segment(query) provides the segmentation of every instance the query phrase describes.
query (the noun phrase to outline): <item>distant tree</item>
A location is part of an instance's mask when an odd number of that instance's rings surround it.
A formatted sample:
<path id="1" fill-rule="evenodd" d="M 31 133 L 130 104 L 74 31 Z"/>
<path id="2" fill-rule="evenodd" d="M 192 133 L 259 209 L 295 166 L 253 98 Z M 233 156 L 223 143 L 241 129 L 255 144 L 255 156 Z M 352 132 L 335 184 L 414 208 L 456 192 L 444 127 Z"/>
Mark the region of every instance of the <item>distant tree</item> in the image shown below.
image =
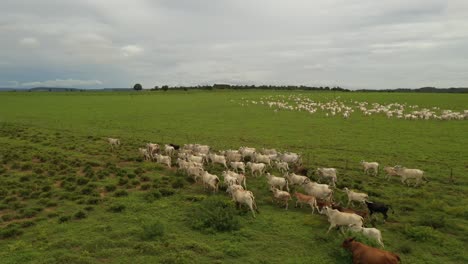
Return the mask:
<path id="1" fill-rule="evenodd" d="M 164 85 L 164 87 L 163 85 L 161 89 L 164 91 L 167 91 L 169 89 L 168 85 Z"/>
<path id="2" fill-rule="evenodd" d="M 154 86 L 154 90 L 159 90 L 159 86 Z"/>
<path id="3" fill-rule="evenodd" d="M 141 84 L 138 83 L 134 85 L 133 88 L 134 90 L 139 91 L 143 89 Z"/>
<path id="4" fill-rule="evenodd" d="M 184 91 L 188 91 L 188 88 L 186 87 L 183 88 Z"/>

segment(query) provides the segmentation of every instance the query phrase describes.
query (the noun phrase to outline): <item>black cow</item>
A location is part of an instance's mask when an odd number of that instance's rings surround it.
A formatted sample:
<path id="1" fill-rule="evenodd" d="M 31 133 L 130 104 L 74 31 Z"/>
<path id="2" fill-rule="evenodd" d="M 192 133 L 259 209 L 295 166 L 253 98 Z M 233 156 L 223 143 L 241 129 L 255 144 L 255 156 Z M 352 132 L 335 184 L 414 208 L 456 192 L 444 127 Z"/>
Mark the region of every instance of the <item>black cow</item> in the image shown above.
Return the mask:
<path id="1" fill-rule="evenodd" d="M 175 150 L 179 150 L 180 148 L 180 146 L 175 144 L 170 143 L 169 145 L 173 147 Z"/>
<path id="2" fill-rule="evenodd" d="M 385 220 L 388 218 L 387 213 L 390 207 L 390 210 L 391 208 L 393 213 L 394 213 L 393 209 L 390 205 L 382 204 L 384 203 L 371 202 L 365 201 L 366 204 L 370 212 L 371 217 L 373 213 L 379 213 L 383 214 Z"/>

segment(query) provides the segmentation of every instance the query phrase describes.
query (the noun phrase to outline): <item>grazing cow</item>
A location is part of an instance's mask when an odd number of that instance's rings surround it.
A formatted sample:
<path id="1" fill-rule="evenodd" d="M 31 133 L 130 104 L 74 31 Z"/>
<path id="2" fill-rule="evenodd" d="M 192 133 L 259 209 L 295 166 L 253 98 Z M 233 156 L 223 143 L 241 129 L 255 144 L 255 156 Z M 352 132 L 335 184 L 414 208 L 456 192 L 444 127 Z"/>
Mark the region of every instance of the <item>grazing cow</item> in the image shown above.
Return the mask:
<path id="1" fill-rule="evenodd" d="M 310 179 L 307 177 L 306 176 L 298 175 L 294 173 L 285 173 L 284 176 L 289 182 L 292 185 L 297 185 L 302 186 L 300 185 L 306 184 L 310 182 Z"/>
<path id="2" fill-rule="evenodd" d="M 372 202 L 366 201 L 365 204 L 366 204 L 368 209 L 369 209 L 370 215 L 371 217 L 373 213 L 380 213 L 384 216 L 384 220 L 387 220 L 388 216 L 387 213 L 389 209 L 392 209 L 392 212 L 394 212 L 392 207 L 389 205 L 384 204 L 382 203 Z"/>
<path id="3" fill-rule="evenodd" d="M 401 261 L 398 255 L 391 252 L 371 247 L 356 241 L 354 241 L 354 238 L 348 238 L 343 241 L 342 247 L 351 251 L 353 258 L 353 263 L 356 264 L 397 264 Z"/>
<path id="4" fill-rule="evenodd" d="M 151 160 L 151 157 L 148 151 L 146 150 L 148 149 L 142 148 L 138 148 L 140 155 L 142 155 L 144 158 L 144 160 Z"/>
<path id="5" fill-rule="evenodd" d="M 303 202 L 304 203 L 309 204 L 312 210 L 312 215 L 314 212 L 316 207 L 317 211 L 320 211 L 317 205 L 317 200 L 314 196 L 306 195 L 301 193 L 295 192 L 294 195 L 297 198 L 295 207 L 297 207 L 298 203 L 300 203 L 302 209 Z"/>
<path id="6" fill-rule="evenodd" d="M 218 163 L 219 164 L 223 165 L 226 169 L 228 168 L 226 162 L 226 158 L 224 156 L 215 154 L 214 153 L 210 153 L 209 155 L 208 153 L 208 157 L 212 164 Z"/>
<path id="7" fill-rule="evenodd" d="M 202 174 L 202 180 L 204 189 L 206 189 L 207 186 L 212 189 L 213 189 L 213 193 L 219 192 L 218 191 L 219 182 L 219 178 L 216 175 L 208 173 L 209 172 L 205 171 Z"/>
<path id="8" fill-rule="evenodd" d="M 360 216 L 355 214 L 339 212 L 338 210 L 329 208 L 330 207 L 325 207 L 325 212 L 328 217 L 328 221 L 330 222 L 330 226 L 327 232 L 328 233 L 333 228 L 339 226 L 339 227 L 344 226 L 349 227 L 349 225 L 363 226 L 363 218 Z"/>
<path id="9" fill-rule="evenodd" d="M 180 145 L 178 145 L 170 143 L 169 146 L 172 146 L 175 150 L 179 150 L 180 149 Z"/>
<path id="10" fill-rule="evenodd" d="M 285 172 L 289 171 L 289 167 L 287 162 L 282 162 L 276 161 L 275 164 L 277 168 L 280 172 Z"/>
<path id="11" fill-rule="evenodd" d="M 315 182 L 310 182 L 308 183 L 303 185 L 304 189 L 305 192 L 309 195 L 311 195 L 319 199 L 322 199 L 331 202 L 331 201 L 333 197 L 333 190 L 326 184 L 319 184 Z"/>
<path id="12" fill-rule="evenodd" d="M 374 175 L 378 175 L 379 163 L 375 162 L 367 162 L 363 160 L 360 163 L 362 166 L 364 170 L 365 175 L 366 174 L 371 170 L 374 172 Z"/>
<path id="13" fill-rule="evenodd" d="M 337 180 L 337 170 L 334 168 L 317 168 L 317 174 L 319 177 L 319 179 L 325 178 L 331 181 L 331 186 L 335 187 Z"/>
<path id="14" fill-rule="evenodd" d="M 349 190 L 346 186 L 343 190 L 345 191 L 348 197 L 348 201 L 347 205 L 348 207 L 351 202 L 355 201 L 359 202 L 363 204 L 368 200 L 368 195 L 364 193 L 360 193 Z"/>
<path id="15" fill-rule="evenodd" d="M 238 173 L 240 169 L 244 175 L 245 173 L 245 163 L 238 161 L 240 162 L 230 162 L 230 164 L 231 168 L 235 170 Z"/>
<path id="16" fill-rule="evenodd" d="M 164 153 L 169 156 L 172 156 L 175 150 L 174 147 L 169 145 L 165 144 Z"/>
<path id="17" fill-rule="evenodd" d="M 237 189 L 232 190 L 231 193 L 233 200 L 238 204 L 240 209 L 241 204 L 246 204 L 249 208 L 251 211 L 254 218 L 256 217 L 255 214 L 254 209 L 258 214 L 259 212 L 257 206 L 255 202 L 255 198 L 252 192 L 250 191 L 243 190 L 239 189 L 235 188 Z"/>
<path id="18" fill-rule="evenodd" d="M 356 232 L 360 232 L 365 236 L 371 239 L 372 239 L 376 240 L 381 247 L 384 248 L 384 243 L 383 245 L 381 231 L 375 228 L 371 228 L 361 227 L 353 225 L 350 225 L 349 227 L 351 231 Z"/>
<path id="19" fill-rule="evenodd" d="M 171 157 L 169 156 L 164 156 L 160 154 L 156 154 L 155 156 L 156 160 L 158 163 L 167 165 L 170 169 L 171 167 Z"/>
<path id="20" fill-rule="evenodd" d="M 401 176 L 401 182 L 404 184 L 407 179 L 415 179 L 416 181 L 415 186 L 418 186 L 423 178 L 425 181 L 429 181 L 424 177 L 424 171 L 417 169 L 409 169 L 398 165 L 394 167 L 397 174 Z M 409 187 L 409 183 L 407 182 L 406 183 Z"/>
<path id="21" fill-rule="evenodd" d="M 393 176 L 399 176 L 394 167 L 384 167 L 384 170 L 386 174 L 385 178 L 388 180 L 390 180 L 390 177 Z"/>
<path id="22" fill-rule="evenodd" d="M 286 189 L 289 193 L 288 181 L 285 178 L 279 177 L 274 176 L 269 173 L 267 173 L 266 176 L 268 183 L 270 186 L 271 187 L 279 187 L 280 190 L 283 190 L 284 187 L 286 187 Z"/>
<path id="23" fill-rule="evenodd" d="M 146 146 L 147 149 L 152 158 L 154 158 L 154 153 L 158 153 L 160 149 L 160 148 L 159 144 L 149 143 L 147 143 Z"/>
<path id="24" fill-rule="evenodd" d="M 368 212 L 366 211 L 357 210 L 348 208 L 345 208 L 337 204 L 332 203 L 331 208 L 334 209 L 335 209 L 341 212 L 348 213 L 353 213 L 359 215 L 365 219 L 368 217 Z"/>
<path id="25" fill-rule="evenodd" d="M 278 201 L 281 202 L 281 201 L 284 202 L 286 211 L 288 208 L 288 201 L 291 200 L 291 194 L 290 196 L 289 192 L 283 191 L 280 190 L 272 186 L 271 185 L 270 189 L 273 193 L 273 199 L 275 199 L 278 203 Z"/>
<path id="26" fill-rule="evenodd" d="M 118 147 L 119 145 L 120 147 L 120 140 L 116 138 L 107 138 L 108 143 L 110 144 L 111 150 L 115 150 L 113 149 Z"/>
<path id="27" fill-rule="evenodd" d="M 256 177 L 255 172 L 258 172 L 260 177 L 263 174 L 266 168 L 266 165 L 263 163 L 257 163 L 247 162 L 246 165 L 251 170 L 251 174 Z"/>

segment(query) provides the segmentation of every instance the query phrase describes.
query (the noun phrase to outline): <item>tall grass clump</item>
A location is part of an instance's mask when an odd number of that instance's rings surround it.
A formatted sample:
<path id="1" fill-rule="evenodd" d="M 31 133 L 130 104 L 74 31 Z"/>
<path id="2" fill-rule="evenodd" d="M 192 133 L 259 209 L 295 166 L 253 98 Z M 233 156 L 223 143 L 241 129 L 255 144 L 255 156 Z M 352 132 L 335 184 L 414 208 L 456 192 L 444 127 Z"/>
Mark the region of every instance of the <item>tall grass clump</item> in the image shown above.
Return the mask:
<path id="1" fill-rule="evenodd" d="M 227 200 L 223 198 L 219 197 L 212 196 L 200 202 L 200 204 L 194 207 L 189 214 L 189 218 L 188 220 L 191 227 L 196 230 L 213 231 L 223 232 L 227 231 L 231 231 L 240 229 L 240 223 L 237 214 L 237 212 L 233 205 Z"/>

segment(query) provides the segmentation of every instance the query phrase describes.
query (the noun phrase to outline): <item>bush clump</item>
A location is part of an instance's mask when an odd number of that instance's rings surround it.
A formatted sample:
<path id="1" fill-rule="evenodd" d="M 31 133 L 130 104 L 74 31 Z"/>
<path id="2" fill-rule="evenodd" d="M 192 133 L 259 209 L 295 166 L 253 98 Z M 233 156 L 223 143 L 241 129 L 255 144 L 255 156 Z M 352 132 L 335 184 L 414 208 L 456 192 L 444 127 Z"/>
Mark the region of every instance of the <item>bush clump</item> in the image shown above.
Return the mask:
<path id="1" fill-rule="evenodd" d="M 114 196 L 119 197 L 128 196 L 128 192 L 125 190 L 119 190 L 115 192 L 114 195 Z"/>
<path id="2" fill-rule="evenodd" d="M 164 237 L 165 232 L 164 225 L 160 222 L 159 221 L 152 223 L 143 225 L 142 228 L 141 238 L 144 240 L 153 240 Z"/>
<path id="3" fill-rule="evenodd" d="M 414 227 L 410 226 L 406 226 L 404 230 L 404 234 L 410 239 L 417 241 L 426 241 L 435 238 L 435 234 L 433 229 L 431 227 L 423 226 L 416 226 Z"/>
<path id="4" fill-rule="evenodd" d="M 440 215 L 433 213 L 431 214 L 429 214 L 421 216 L 418 221 L 418 225 L 431 227 L 435 229 L 437 229 L 445 227 L 446 223 L 445 217 L 444 215 Z"/>
<path id="5" fill-rule="evenodd" d="M 222 198 L 213 196 L 208 198 L 201 201 L 199 205 L 194 208 L 189 214 L 189 218 L 190 224 L 192 228 L 197 230 L 216 231 L 221 232 L 225 231 L 238 230 L 240 227 L 240 223 L 237 216 L 237 212 L 232 203 L 229 201 Z"/>
<path id="6" fill-rule="evenodd" d="M 164 197 L 173 195 L 176 192 L 172 189 L 164 188 L 159 189 L 160 192 Z"/>
<path id="7" fill-rule="evenodd" d="M 23 232 L 17 228 L 15 227 L 9 227 L 11 228 L 2 229 L 0 232 L 0 238 L 4 239 L 7 238 L 15 237 L 21 235 Z"/>
<path id="8" fill-rule="evenodd" d="M 145 183 L 147 184 L 142 184 L 140 187 L 141 190 L 147 190 L 151 188 L 151 184 L 149 184 Z"/>
<path id="9" fill-rule="evenodd" d="M 77 219 L 83 219 L 87 217 L 86 213 L 80 210 L 79 212 L 78 210 L 78 212 L 74 214 L 74 218 Z"/>
<path id="10" fill-rule="evenodd" d="M 182 178 L 178 178 L 174 180 L 173 181 L 171 185 L 174 188 L 179 188 L 179 189 L 184 187 L 185 183 L 185 182 Z"/>
<path id="11" fill-rule="evenodd" d="M 67 222 L 71 220 L 71 216 L 61 216 L 60 218 L 59 216 L 58 223 L 62 223 Z"/>
<path id="12" fill-rule="evenodd" d="M 118 213 L 124 211 L 126 208 L 126 206 L 121 204 L 114 204 L 116 205 L 112 205 L 109 207 L 109 211 L 111 212 Z"/>
<path id="13" fill-rule="evenodd" d="M 148 202 L 152 202 L 162 197 L 162 195 L 160 191 L 158 190 L 153 190 L 146 193 L 145 192 L 144 199 Z"/>
<path id="14" fill-rule="evenodd" d="M 107 185 L 105 186 L 105 190 L 108 192 L 112 192 L 116 190 L 117 186 L 116 188 L 116 185 L 112 184 Z"/>

